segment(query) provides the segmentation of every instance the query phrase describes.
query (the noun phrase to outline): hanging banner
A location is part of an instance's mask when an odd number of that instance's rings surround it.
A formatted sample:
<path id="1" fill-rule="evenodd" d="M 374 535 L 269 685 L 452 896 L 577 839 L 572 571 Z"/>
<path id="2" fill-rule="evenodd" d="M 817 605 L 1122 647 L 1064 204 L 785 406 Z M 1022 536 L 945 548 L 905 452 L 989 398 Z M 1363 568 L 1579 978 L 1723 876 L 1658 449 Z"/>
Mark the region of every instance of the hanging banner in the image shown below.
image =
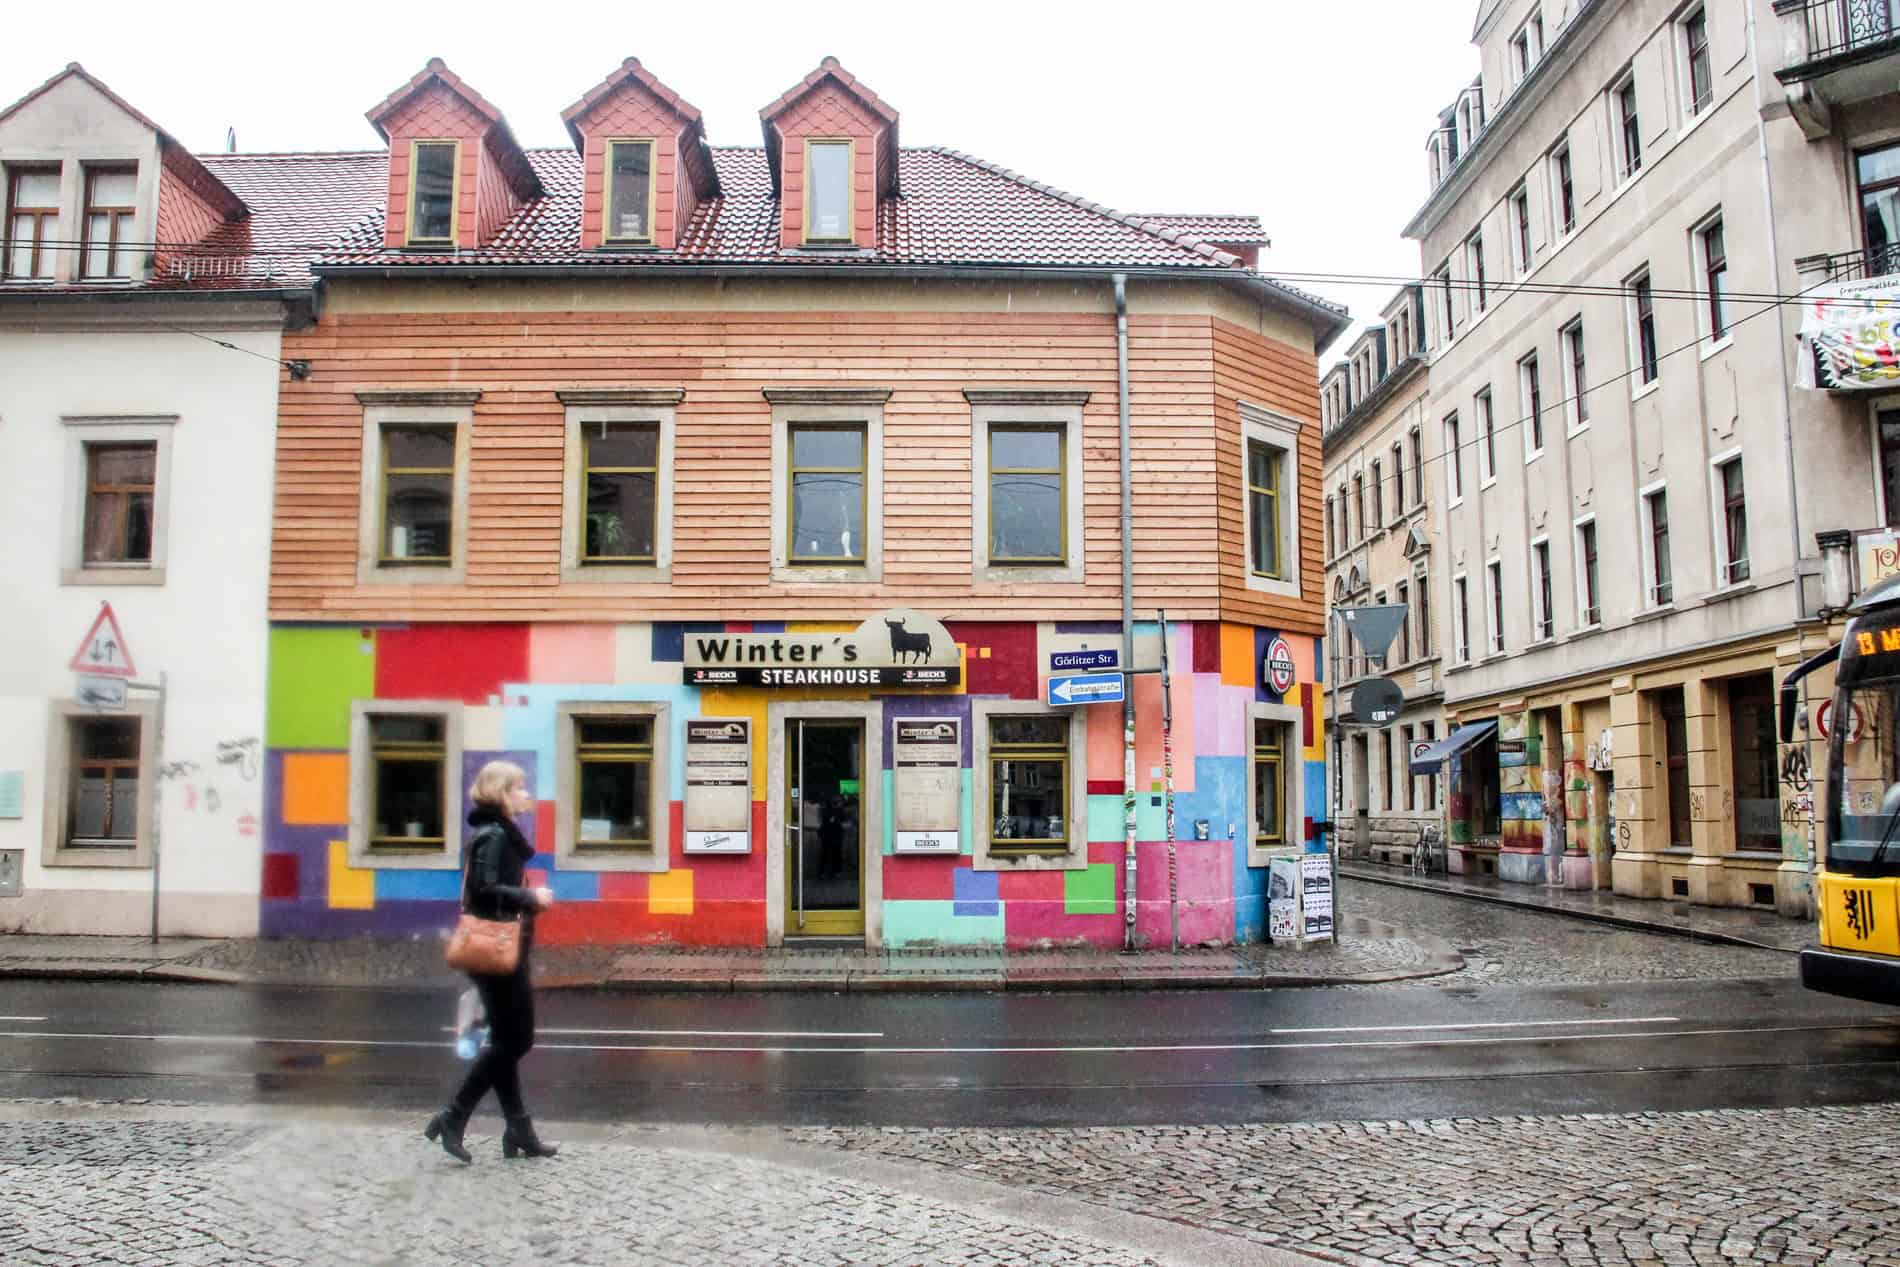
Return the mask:
<path id="1" fill-rule="evenodd" d="M 850 633 L 686 633 L 683 653 L 685 681 L 693 686 L 753 686 L 803 688 L 942 687 L 960 684 L 961 652 L 940 621 L 909 608 L 895 608 L 874 615 Z"/>
<path id="2" fill-rule="evenodd" d="M 908 854 L 955 854 L 960 853 L 961 759 L 961 720 L 952 718 L 898 719 L 894 724 L 893 765 L 894 800 L 893 815 L 894 852 Z"/>
<path id="3" fill-rule="evenodd" d="M 746 719 L 688 719 L 685 748 L 684 852 L 688 854 L 749 854 L 752 813 L 750 722 Z"/>
<path id="4" fill-rule="evenodd" d="M 1813 351 L 1813 355 L 1796 357 L 1799 386 L 1845 391 L 1891 389 L 1900 383 L 1900 276 L 1890 275 L 1855 281 L 1828 283 L 1804 295 L 1799 339 Z"/>

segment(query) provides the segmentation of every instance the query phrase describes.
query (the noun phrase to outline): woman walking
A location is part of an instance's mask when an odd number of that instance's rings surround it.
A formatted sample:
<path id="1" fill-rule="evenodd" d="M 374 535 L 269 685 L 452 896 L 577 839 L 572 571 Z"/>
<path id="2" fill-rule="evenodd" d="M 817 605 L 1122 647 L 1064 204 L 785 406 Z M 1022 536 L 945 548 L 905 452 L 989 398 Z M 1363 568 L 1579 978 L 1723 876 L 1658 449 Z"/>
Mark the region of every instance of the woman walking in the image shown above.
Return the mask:
<path id="1" fill-rule="evenodd" d="M 502 1140 L 503 1156 L 553 1157 L 557 1148 L 538 1139 L 522 1100 L 518 1064 L 535 1042 L 530 962 L 534 912 L 550 908 L 554 899 L 550 889 L 523 887 L 525 866 L 534 851 L 513 819 L 533 806 L 524 770 L 509 762 L 491 761 L 480 770 L 471 792 L 472 808 L 467 820 L 473 831 L 464 852 L 462 899 L 464 912 L 485 920 L 521 919 L 520 954 L 513 973 L 497 976 L 469 974 L 481 998 L 490 1032 L 489 1045 L 481 1051 L 451 1102 L 428 1121 L 424 1135 L 465 1164 L 473 1160 L 462 1143 L 467 1121 L 491 1088 L 507 1121 Z"/>

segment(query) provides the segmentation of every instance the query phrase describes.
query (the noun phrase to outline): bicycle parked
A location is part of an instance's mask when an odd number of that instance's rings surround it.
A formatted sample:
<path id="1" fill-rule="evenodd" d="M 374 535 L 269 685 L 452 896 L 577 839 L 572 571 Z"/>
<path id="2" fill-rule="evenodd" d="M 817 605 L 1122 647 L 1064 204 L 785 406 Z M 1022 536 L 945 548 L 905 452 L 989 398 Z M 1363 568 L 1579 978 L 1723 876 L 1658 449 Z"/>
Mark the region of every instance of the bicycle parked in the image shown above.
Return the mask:
<path id="1" fill-rule="evenodd" d="M 1423 824 L 1419 830 L 1419 838 L 1411 854 L 1411 871 L 1414 876 L 1425 876 L 1435 874 L 1445 874 L 1447 870 L 1447 860 L 1440 828 L 1435 824 Z"/>

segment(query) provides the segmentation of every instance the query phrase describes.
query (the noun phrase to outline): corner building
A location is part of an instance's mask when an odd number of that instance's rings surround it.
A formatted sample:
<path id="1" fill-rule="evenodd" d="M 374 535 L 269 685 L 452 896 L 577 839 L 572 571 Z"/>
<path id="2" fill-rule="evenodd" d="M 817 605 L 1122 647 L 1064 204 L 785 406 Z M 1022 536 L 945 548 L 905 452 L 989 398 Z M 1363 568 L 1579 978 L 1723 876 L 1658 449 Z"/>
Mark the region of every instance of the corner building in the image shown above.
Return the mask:
<path id="1" fill-rule="evenodd" d="M 1322 798 L 1322 583 L 1316 347 L 1343 328 L 1344 313 L 1258 274 L 1262 229 L 1251 216 L 1121 215 L 951 150 L 900 148 L 897 111 L 831 59 L 762 110 L 763 148 L 712 147 L 693 106 L 631 59 L 564 113 L 572 148 L 525 151 L 482 96 L 436 61 L 370 113 L 388 149 L 351 157 L 378 176 L 354 230 L 314 264 L 322 300 L 315 325 L 285 340 L 310 377 L 284 384 L 277 451 L 262 927 L 266 936 L 411 936 L 452 922 L 466 786 L 483 761 L 504 756 L 528 769 L 536 794 L 533 876 L 562 898 L 537 933 L 550 942 L 764 945 L 821 934 L 879 947 L 1123 942 L 1123 722 L 1120 704 L 1050 703 L 1052 654 L 1119 648 L 1122 598 L 1118 422 L 1118 276 L 1127 327 L 1137 667 L 1159 662 L 1158 607 L 1169 621 L 1181 937 L 1188 943 L 1262 939 L 1268 859 L 1323 848 L 1310 823 Z M 1160 680 L 1137 675 L 1138 936 L 1169 940 Z"/>

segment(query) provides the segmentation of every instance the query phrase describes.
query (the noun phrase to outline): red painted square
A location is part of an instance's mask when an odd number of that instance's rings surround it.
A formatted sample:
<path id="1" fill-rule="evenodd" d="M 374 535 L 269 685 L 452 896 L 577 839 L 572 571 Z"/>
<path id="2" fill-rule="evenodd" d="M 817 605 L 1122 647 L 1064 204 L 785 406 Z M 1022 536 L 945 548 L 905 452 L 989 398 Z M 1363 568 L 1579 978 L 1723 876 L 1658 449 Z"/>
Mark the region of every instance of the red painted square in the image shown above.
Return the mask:
<path id="1" fill-rule="evenodd" d="M 1192 639 L 1193 653 L 1192 672 L 1220 674 L 1220 630 L 1217 622 L 1196 622 Z"/>
<path id="2" fill-rule="evenodd" d="M 602 872 L 599 876 L 598 896 L 600 901 L 633 901 L 644 902 L 648 895 L 649 874 L 637 872 Z"/>
<path id="3" fill-rule="evenodd" d="M 693 856 L 695 914 L 706 903 L 738 900 L 762 902 L 764 897 L 766 857 L 765 840 L 765 803 L 757 800 L 753 806 L 751 831 L 753 848 L 749 854 L 731 856 Z"/>
<path id="4" fill-rule="evenodd" d="M 978 623 L 946 622 L 946 630 L 954 641 L 966 645 L 966 691 L 973 695 L 1002 695 L 1016 699 L 1040 699 L 1041 695 L 1037 651 L 1037 629 L 1034 623 Z M 986 658 L 979 654 L 982 647 L 989 647 L 991 654 Z"/>
<path id="5" fill-rule="evenodd" d="M 503 683 L 529 680 L 529 627 L 524 624 L 439 624 L 380 629 L 377 634 L 375 687 L 377 699 L 456 699 L 468 704 L 485 705 L 491 695 L 499 695 Z"/>
<path id="6" fill-rule="evenodd" d="M 265 899 L 294 899 L 299 896 L 300 860 L 296 854 L 266 854 L 263 859 L 261 886 L 261 897 Z"/>
<path id="7" fill-rule="evenodd" d="M 1008 871 L 1000 874 L 998 880 L 998 896 L 1005 903 L 1020 901 L 1062 902 L 1064 895 L 1064 873 L 1060 871 Z"/>
<path id="8" fill-rule="evenodd" d="M 943 857 L 922 857 L 894 855 L 883 858 L 883 895 L 886 900 L 951 900 L 954 895 L 954 871 L 961 865 L 967 865 L 967 859 Z"/>

